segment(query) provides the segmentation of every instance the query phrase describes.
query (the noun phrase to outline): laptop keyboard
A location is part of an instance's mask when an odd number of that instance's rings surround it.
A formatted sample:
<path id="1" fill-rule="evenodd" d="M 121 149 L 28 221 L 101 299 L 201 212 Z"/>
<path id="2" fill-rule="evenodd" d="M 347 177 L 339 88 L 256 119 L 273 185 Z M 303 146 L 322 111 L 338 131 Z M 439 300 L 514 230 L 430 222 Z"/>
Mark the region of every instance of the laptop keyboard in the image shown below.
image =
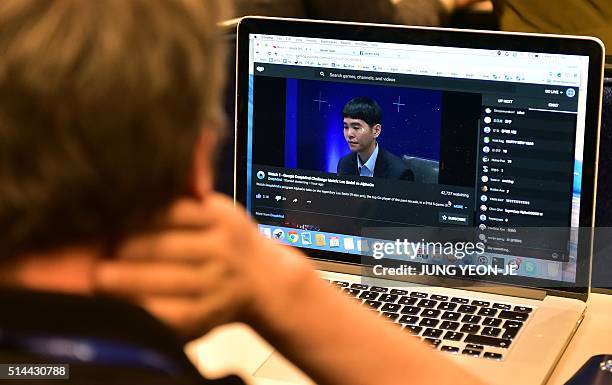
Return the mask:
<path id="1" fill-rule="evenodd" d="M 435 348 L 448 353 L 495 360 L 502 360 L 525 323 L 534 311 L 533 307 L 478 300 L 473 298 L 433 294 L 422 291 L 416 291 L 368 285 L 343 281 L 330 281 L 345 294 L 356 299 L 387 320 L 396 324 L 409 333 L 420 338 Z"/>

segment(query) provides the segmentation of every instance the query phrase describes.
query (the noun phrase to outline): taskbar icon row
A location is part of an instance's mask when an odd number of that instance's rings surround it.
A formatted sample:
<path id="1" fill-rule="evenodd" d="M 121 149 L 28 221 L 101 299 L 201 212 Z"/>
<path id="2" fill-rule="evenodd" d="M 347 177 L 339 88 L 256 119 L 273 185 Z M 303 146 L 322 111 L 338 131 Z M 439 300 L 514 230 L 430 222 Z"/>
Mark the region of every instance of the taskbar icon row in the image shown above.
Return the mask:
<path id="1" fill-rule="evenodd" d="M 260 232 L 267 238 L 274 239 L 287 244 L 300 247 L 317 248 L 324 250 L 360 254 L 370 252 L 371 246 L 371 240 L 360 237 L 315 231 L 302 230 L 293 228 L 259 225 Z"/>
<path id="2" fill-rule="evenodd" d="M 266 238 L 273 239 L 290 246 L 353 254 L 370 257 L 376 254 L 377 247 L 380 243 L 389 242 L 384 240 L 344 234 L 333 233 L 259 224 L 260 233 Z M 562 262 L 543 260 L 533 258 L 486 253 L 479 256 L 469 256 L 459 259 L 455 256 L 437 253 L 428 253 L 419 248 L 414 259 L 410 258 L 411 262 L 441 264 L 480 265 L 491 265 L 501 270 L 511 265 L 521 276 L 557 280 L 563 280 L 565 267 Z M 406 260 L 406 257 L 387 255 L 391 259 Z"/>

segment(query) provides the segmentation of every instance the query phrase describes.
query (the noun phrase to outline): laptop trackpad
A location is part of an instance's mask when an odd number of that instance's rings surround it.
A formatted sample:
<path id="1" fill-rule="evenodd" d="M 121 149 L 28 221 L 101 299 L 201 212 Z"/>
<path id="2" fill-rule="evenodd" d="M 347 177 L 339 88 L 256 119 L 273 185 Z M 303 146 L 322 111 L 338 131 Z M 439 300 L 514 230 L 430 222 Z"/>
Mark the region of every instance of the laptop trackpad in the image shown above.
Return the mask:
<path id="1" fill-rule="evenodd" d="M 284 382 L 288 384 L 298 384 L 303 385 L 310 384 L 314 384 L 310 379 L 280 354 L 275 351 L 268 358 L 255 372 L 253 376 L 257 377 L 275 380 Z"/>

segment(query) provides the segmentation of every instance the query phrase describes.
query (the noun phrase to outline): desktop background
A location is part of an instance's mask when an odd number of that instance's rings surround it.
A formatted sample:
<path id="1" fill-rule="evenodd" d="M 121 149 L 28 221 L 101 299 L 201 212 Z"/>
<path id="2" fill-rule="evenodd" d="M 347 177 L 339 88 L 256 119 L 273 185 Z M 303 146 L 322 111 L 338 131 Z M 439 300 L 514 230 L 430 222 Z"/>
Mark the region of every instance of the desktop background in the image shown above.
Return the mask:
<path id="1" fill-rule="evenodd" d="M 387 150 L 400 157 L 406 155 L 439 161 L 440 157 L 440 139 L 442 92 L 438 91 L 398 87 L 296 79 L 286 79 L 285 110 L 285 136 L 284 167 L 335 173 L 339 159 L 350 152 L 343 135 L 343 120 L 342 109 L 347 102 L 356 96 L 366 96 L 375 99 L 382 109 L 382 132 L 377 142 Z"/>

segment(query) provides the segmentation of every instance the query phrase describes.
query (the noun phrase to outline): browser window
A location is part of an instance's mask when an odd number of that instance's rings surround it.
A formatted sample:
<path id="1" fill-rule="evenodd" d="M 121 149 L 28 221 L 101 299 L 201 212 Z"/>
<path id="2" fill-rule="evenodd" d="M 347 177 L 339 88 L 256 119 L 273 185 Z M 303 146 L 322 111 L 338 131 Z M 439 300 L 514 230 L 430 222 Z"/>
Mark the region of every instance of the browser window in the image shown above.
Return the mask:
<path id="1" fill-rule="evenodd" d="M 457 48 L 252 34 L 250 40 L 249 128 L 247 150 L 247 208 L 260 224 L 263 234 L 294 246 L 375 257 L 379 240 L 393 241 L 401 228 L 442 228 L 482 246 L 483 252 L 463 263 L 485 263 L 494 266 L 514 265 L 519 275 L 568 282 L 575 281 L 576 240 L 570 229 L 578 226 L 588 63 L 588 57 L 528 52 Z M 453 261 L 428 250 L 427 244 L 417 242 L 412 261 L 445 264 Z M 360 120 L 378 132 L 372 152 L 363 150 L 363 143 L 373 143 L 350 125 Z M 345 114 L 351 108 L 376 110 L 381 119 L 369 123 Z M 547 229 L 545 238 L 537 228 Z"/>

